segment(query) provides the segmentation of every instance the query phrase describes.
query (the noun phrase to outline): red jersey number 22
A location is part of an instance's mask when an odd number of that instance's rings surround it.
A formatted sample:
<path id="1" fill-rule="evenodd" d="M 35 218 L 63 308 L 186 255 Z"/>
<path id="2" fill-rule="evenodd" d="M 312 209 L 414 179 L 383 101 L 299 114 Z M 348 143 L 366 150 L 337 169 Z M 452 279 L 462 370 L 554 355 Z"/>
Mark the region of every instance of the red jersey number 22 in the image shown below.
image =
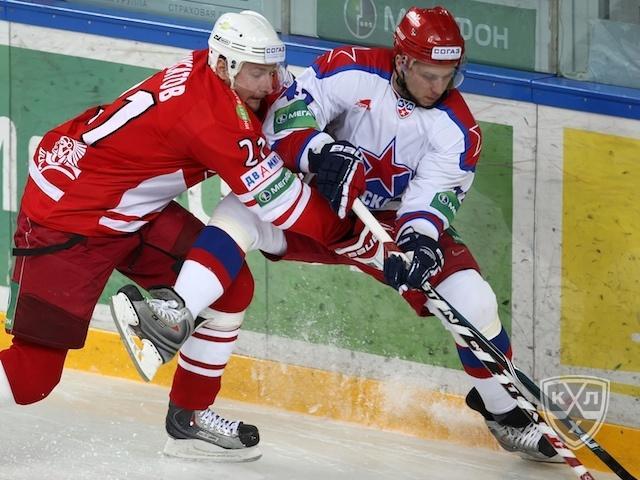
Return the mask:
<path id="1" fill-rule="evenodd" d="M 265 155 L 264 149 L 266 145 L 266 140 L 260 136 L 256 141 L 257 147 L 258 148 L 254 148 L 254 141 L 249 138 L 245 138 L 237 142 L 241 149 L 246 149 L 246 153 L 247 157 L 244 163 L 245 167 L 253 167 L 266 158 L 266 153 Z M 255 153 L 256 149 L 259 153 L 260 158 L 256 158 Z"/>

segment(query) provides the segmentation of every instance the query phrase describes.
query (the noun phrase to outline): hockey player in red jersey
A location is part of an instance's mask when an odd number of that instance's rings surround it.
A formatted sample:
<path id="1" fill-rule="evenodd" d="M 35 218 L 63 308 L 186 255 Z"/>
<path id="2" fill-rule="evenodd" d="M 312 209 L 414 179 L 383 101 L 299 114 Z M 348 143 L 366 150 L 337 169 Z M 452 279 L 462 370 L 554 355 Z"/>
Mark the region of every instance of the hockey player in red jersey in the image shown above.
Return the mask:
<path id="1" fill-rule="evenodd" d="M 204 225 L 171 199 L 215 173 L 226 181 L 236 198 L 264 221 L 313 237 L 326 244 L 343 235 L 344 228 L 324 198 L 301 182 L 270 149 L 261 132 L 261 124 L 254 113 L 267 95 L 274 93 L 285 56 L 285 47 L 265 18 L 253 11 L 221 15 L 209 38 L 209 50 L 194 51 L 173 66 L 155 74 L 125 92 L 111 104 L 94 107 L 45 134 L 31 160 L 16 229 L 12 291 L 6 327 L 14 336 L 12 345 L 0 353 L 0 404 L 29 404 L 44 399 L 58 383 L 68 350 L 83 347 L 94 308 L 112 271 L 117 270 L 143 287 L 174 284 L 177 272 L 199 234 L 215 240 L 215 246 L 197 250 L 194 254 L 205 261 L 220 283 L 220 295 L 206 316 L 203 335 L 229 342 L 253 293 L 253 281 L 242 252 L 225 231 Z M 226 420 L 207 408 L 214 399 L 210 396 L 193 394 L 190 387 L 200 372 L 205 385 L 211 381 L 207 364 L 188 371 L 179 369 L 174 378 L 166 429 L 176 443 L 199 442 L 212 458 L 247 460 L 258 457 L 258 430 L 253 426 Z M 175 331 L 194 329 L 184 323 Z M 335 219 L 318 224 L 316 217 Z"/>
<path id="2" fill-rule="evenodd" d="M 273 258 L 354 266 L 397 289 L 406 285 L 414 288 L 402 294 L 419 316 L 429 316 L 427 298 L 417 289 L 426 279 L 508 357 L 512 355 L 509 337 L 500 322 L 495 294 L 480 274 L 478 264 L 451 225 L 473 180 L 482 145 L 481 131 L 457 87 L 463 78 L 459 69 L 464 56 L 464 41 L 452 15 L 442 7 L 427 9 L 411 7 L 395 31 L 393 49 L 346 46 L 324 53 L 289 86 L 270 108 L 263 125 L 265 135 L 292 170 L 307 173 L 317 172 L 338 140 L 357 145 L 364 156 L 367 189 L 360 198 L 395 237 L 398 244 L 412 260 L 410 265 L 385 260 L 383 249 L 361 222 L 349 217 L 350 233 L 329 247 L 295 232 L 281 232 L 258 218 L 231 195 L 217 206 L 210 223 L 226 230 L 243 252 L 260 249 Z M 474 386 L 466 399 L 469 406 L 483 415 L 489 428 L 503 447 L 539 461 L 555 458 L 555 451 L 523 414 L 512 399 L 462 342 L 456 344 L 460 359 Z M 195 277 L 184 276 L 183 292 L 190 281 L 192 288 L 178 308 L 165 304 L 150 305 L 155 315 L 197 315 L 209 300 Z M 199 351 L 191 340 L 180 349 L 179 362 L 188 362 L 189 353 Z M 197 354 L 204 357 L 222 349 L 210 342 L 208 352 L 204 348 Z M 140 323 L 153 325 L 148 314 L 141 314 Z M 323 190 L 328 179 L 320 177 L 315 184 Z M 149 306 L 140 300 L 134 307 L 143 312 Z"/>

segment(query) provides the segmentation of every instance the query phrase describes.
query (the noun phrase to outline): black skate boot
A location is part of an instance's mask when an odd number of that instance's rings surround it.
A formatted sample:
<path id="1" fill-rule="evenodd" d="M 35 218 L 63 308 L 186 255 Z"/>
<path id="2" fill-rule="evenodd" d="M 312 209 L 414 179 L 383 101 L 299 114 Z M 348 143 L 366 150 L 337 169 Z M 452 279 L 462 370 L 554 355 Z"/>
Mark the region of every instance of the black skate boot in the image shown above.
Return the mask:
<path id="1" fill-rule="evenodd" d="M 259 433 L 257 427 L 238 421 L 227 420 L 210 409 L 202 410 L 189 410 L 180 408 L 170 403 L 166 419 L 166 428 L 169 438 L 163 451 L 166 455 L 184 458 L 201 459 L 207 459 L 219 462 L 243 462 L 256 460 L 262 456 L 258 446 L 259 440 Z"/>
<path id="2" fill-rule="evenodd" d="M 502 448 L 510 452 L 515 452 L 525 459 L 543 462 L 557 463 L 564 462 L 533 422 L 531 422 L 521 409 L 517 407 L 507 413 L 495 415 L 487 411 L 478 391 L 474 387 L 467 395 L 465 399 L 467 406 L 483 415 L 487 426 Z"/>
<path id="3" fill-rule="evenodd" d="M 116 295 L 112 297 L 111 308 L 117 329 L 133 362 L 141 376 L 147 381 L 151 380 L 160 366 L 173 358 L 181 346 L 195 330 L 195 322 L 190 312 L 185 306 L 181 297 L 172 288 L 162 288 L 150 289 L 149 294 L 153 297 L 146 300 L 135 285 L 127 285 L 119 289 Z"/>

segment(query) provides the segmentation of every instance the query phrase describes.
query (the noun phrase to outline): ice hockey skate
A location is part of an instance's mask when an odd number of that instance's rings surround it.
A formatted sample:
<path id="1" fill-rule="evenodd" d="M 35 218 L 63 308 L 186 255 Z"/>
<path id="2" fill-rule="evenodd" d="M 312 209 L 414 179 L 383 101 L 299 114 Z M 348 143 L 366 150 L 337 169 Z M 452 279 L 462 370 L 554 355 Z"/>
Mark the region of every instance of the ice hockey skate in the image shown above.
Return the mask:
<path id="1" fill-rule="evenodd" d="M 139 290 L 134 285 L 126 285 L 120 289 L 116 295 L 112 297 L 111 308 L 116 327 L 127 350 L 138 372 L 144 380 L 151 381 L 160 366 L 173 358 L 181 346 L 188 338 L 194 330 L 195 322 L 189 310 L 185 308 L 183 299 L 171 288 L 149 289 L 150 299 L 145 299 Z"/>
<path id="2" fill-rule="evenodd" d="M 517 453 L 523 458 L 534 461 L 554 463 L 562 463 L 563 460 L 543 435 L 537 426 L 527 418 L 523 411 L 517 407 L 507 413 L 495 415 L 486 410 L 484 403 L 477 390 L 473 388 L 467 395 L 466 402 L 470 408 L 482 414 L 489 430 L 496 439 L 502 448 L 508 451 Z"/>
<path id="3" fill-rule="evenodd" d="M 257 427 L 239 421 L 227 420 L 210 409 L 202 410 L 189 410 L 180 408 L 170 403 L 166 419 L 166 429 L 169 436 L 164 451 L 166 455 L 184 458 L 197 459 L 205 459 L 220 462 L 244 462 L 257 460 L 262 454 L 258 447 L 259 439 L 259 433 Z"/>

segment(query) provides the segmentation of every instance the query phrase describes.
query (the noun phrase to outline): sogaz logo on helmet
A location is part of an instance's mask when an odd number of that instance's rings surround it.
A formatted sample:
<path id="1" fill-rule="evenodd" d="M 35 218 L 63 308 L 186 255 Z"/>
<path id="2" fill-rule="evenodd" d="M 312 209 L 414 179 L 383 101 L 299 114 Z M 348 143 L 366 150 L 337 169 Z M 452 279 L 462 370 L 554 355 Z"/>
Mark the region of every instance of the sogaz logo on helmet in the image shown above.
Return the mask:
<path id="1" fill-rule="evenodd" d="M 265 58 L 268 63 L 274 63 L 283 62 L 285 58 L 286 52 L 286 48 L 284 44 L 282 45 L 269 46 L 265 47 Z"/>
<path id="2" fill-rule="evenodd" d="M 462 48 L 458 46 L 442 46 L 436 47 L 435 45 L 432 49 L 432 53 L 431 57 L 435 60 L 456 60 L 461 58 Z"/>
<path id="3" fill-rule="evenodd" d="M 374 31 L 376 27 L 377 17 L 377 12 L 375 4 L 373 0 L 345 0 L 344 7 L 344 18 L 345 24 L 349 32 L 355 37 L 359 39 L 364 39 L 370 36 Z"/>
<path id="4" fill-rule="evenodd" d="M 286 51 L 286 49 L 285 45 L 278 45 L 274 46 L 269 46 L 265 47 L 265 53 L 266 55 L 277 56 L 284 56 Z"/>

